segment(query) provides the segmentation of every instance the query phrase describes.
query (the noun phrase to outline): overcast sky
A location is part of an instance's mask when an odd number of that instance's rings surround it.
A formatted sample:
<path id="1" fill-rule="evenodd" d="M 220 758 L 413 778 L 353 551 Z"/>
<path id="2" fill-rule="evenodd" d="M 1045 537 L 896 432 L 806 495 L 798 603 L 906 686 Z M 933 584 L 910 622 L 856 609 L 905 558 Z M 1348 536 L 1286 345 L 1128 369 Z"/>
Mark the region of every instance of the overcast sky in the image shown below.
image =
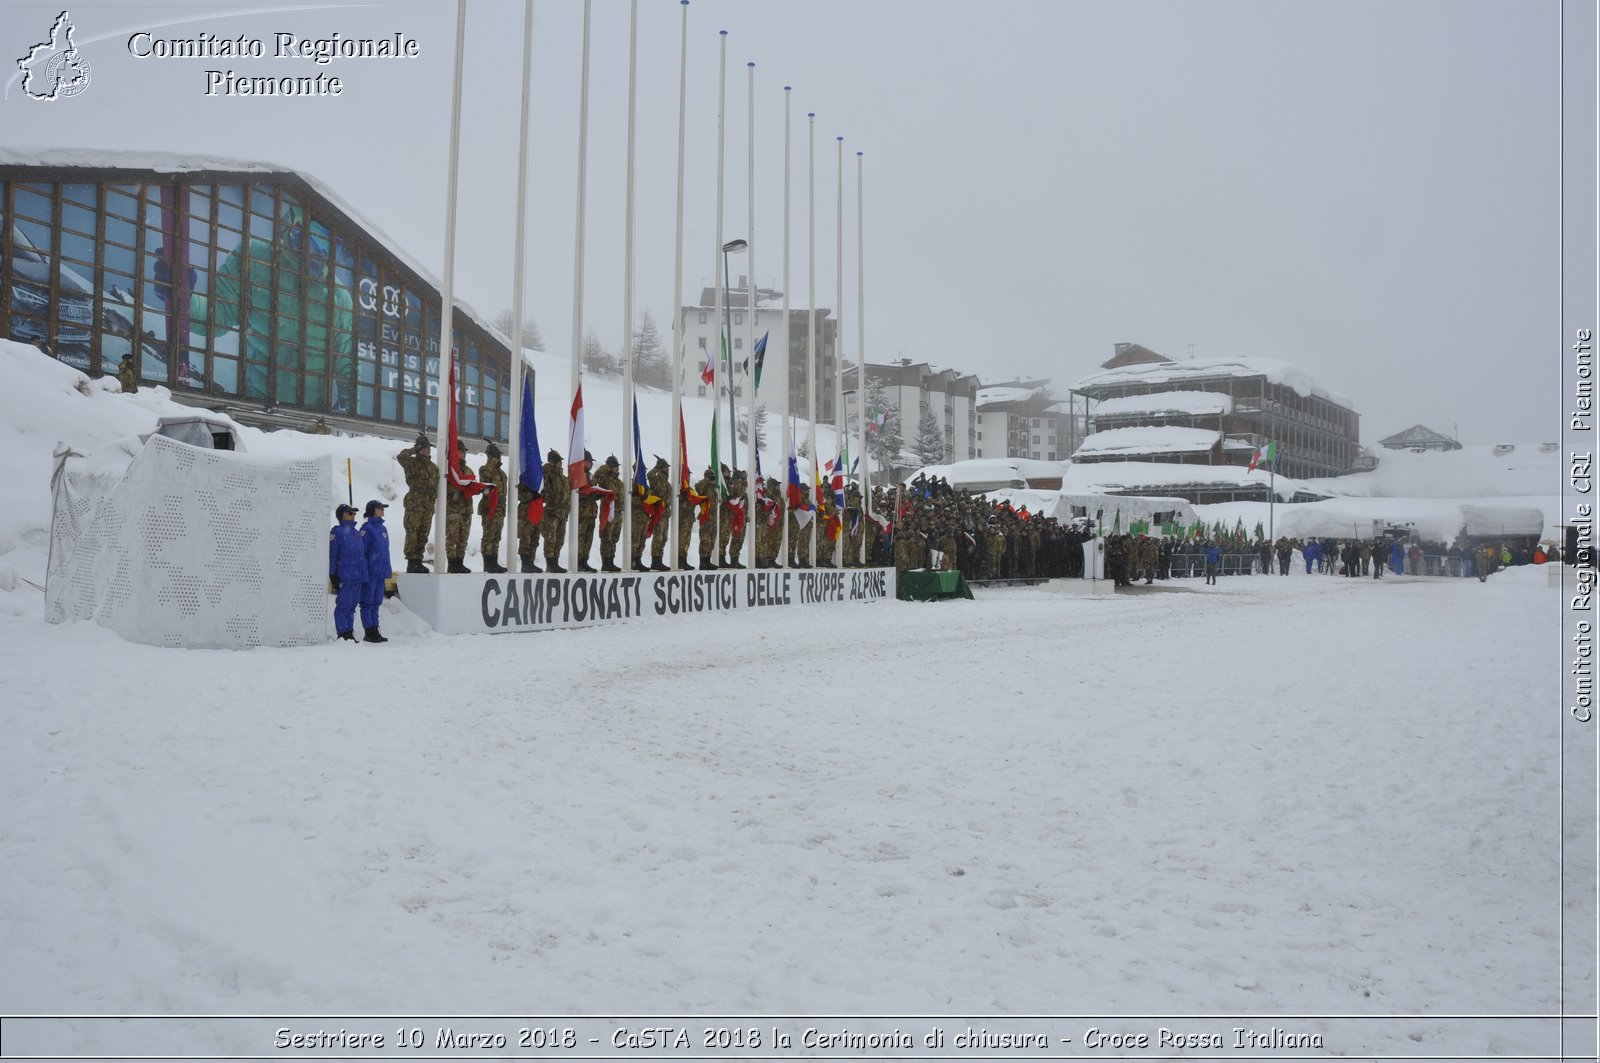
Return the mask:
<path id="1" fill-rule="evenodd" d="M 713 277 L 718 30 L 729 31 L 725 239 L 751 235 L 758 281 L 782 285 L 784 85 L 793 85 L 790 293 L 807 301 L 807 111 L 816 111 L 816 303 L 836 306 L 837 136 L 845 137 L 845 356 L 857 358 L 856 151 L 865 152 L 866 358 L 924 360 L 994 379 L 1048 376 L 1062 393 L 1129 340 L 1171 356 L 1267 356 L 1290 361 L 1355 404 L 1367 444 L 1419 421 L 1471 443 L 1554 441 L 1560 432 L 1558 125 L 1560 24 L 1556 4 L 1521 0 L 1098 2 L 1091 0 L 695 0 L 690 4 L 685 298 Z M 24 98 L 13 80 L 0 107 L 0 139 L 10 146 L 152 149 L 277 162 L 328 183 L 436 275 L 441 271 L 455 5 L 441 2 L 287 6 L 219 3 L 203 8 L 130 2 L 70 6 L 93 82 L 81 96 L 44 104 Z M 458 296 L 490 316 L 510 305 L 522 5 L 512 0 L 470 0 L 457 261 Z M 527 304 L 552 351 L 570 349 L 582 3 L 537 0 Z M 593 19 L 584 323 L 612 347 L 621 343 L 629 4 L 596 0 Z M 635 306 L 671 320 L 680 3 L 640 0 Z M 126 38 L 141 29 L 163 38 L 247 34 L 273 46 L 272 34 L 416 37 L 421 57 L 406 60 L 134 59 Z M 339 98 L 265 99 L 206 97 L 206 72 L 336 74 L 345 86 Z M 46 34 L 61 5 L 10 1 L 0 12 L 6 67 Z M 747 226 L 748 70 L 755 61 L 756 226 Z"/>

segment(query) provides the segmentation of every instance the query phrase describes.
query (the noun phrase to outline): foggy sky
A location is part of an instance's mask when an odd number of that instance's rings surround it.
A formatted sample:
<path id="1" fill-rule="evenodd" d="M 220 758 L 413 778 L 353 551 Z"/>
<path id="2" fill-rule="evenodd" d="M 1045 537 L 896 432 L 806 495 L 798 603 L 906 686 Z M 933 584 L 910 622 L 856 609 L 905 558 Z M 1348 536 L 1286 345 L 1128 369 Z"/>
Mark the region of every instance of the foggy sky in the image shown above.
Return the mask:
<path id="1" fill-rule="evenodd" d="M 844 356 L 857 358 L 856 151 L 864 152 L 866 358 L 881 362 L 904 356 L 995 378 L 1049 376 L 1060 393 L 1098 368 L 1118 341 L 1134 341 L 1171 356 L 1263 356 L 1288 360 L 1355 404 L 1366 444 L 1419 422 L 1472 443 L 1555 441 L 1560 431 L 1559 11 L 1556 4 L 1478 0 L 1331 3 L 1014 0 L 988 5 L 931 0 L 695 0 L 688 8 L 690 62 L 684 284 L 686 302 L 713 279 L 718 30 L 729 31 L 725 239 L 749 237 L 758 281 L 783 286 L 784 85 L 793 85 L 789 289 L 797 306 L 807 302 L 807 111 L 816 111 L 816 303 L 836 307 L 837 140 L 845 137 Z M 296 7 L 220 3 L 215 10 L 133 2 L 70 7 L 93 81 L 82 96 L 41 105 L 12 85 L 0 108 L 0 140 L 10 146 L 152 149 L 275 162 L 325 181 L 437 276 L 442 266 L 454 5 L 436 2 Z M 522 5 L 510 0 L 469 2 L 456 294 L 489 317 L 510 306 Z M 536 2 L 527 307 L 553 352 L 571 349 L 581 2 Z M 628 4 L 596 0 L 592 36 L 584 322 L 609 348 L 621 345 Z M 668 326 L 672 302 L 680 3 L 641 0 L 634 303 Z M 423 54 L 414 60 L 134 59 L 125 42 L 138 29 L 164 37 L 272 35 L 416 36 Z M 337 99 L 206 98 L 205 69 L 248 74 L 338 74 L 346 87 Z M 6 67 L 46 34 L 61 6 L 8 2 L 0 12 Z M 756 225 L 746 222 L 748 61 L 756 62 Z"/>

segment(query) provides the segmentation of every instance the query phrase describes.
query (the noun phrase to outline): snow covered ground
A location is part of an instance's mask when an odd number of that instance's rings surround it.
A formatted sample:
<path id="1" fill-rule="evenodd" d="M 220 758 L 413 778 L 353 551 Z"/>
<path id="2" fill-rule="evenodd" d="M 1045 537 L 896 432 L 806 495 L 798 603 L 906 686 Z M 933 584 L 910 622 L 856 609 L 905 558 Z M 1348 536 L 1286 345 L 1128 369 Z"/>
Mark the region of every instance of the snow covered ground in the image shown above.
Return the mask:
<path id="1" fill-rule="evenodd" d="M 1214 588 L 1183 580 L 1108 598 L 1011 588 L 963 602 L 781 610 L 519 636 L 440 637 L 392 603 L 382 624 L 392 643 L 208 653 L 132 645 L 92 623 L 43 624 L 42 594 L 18 579 L 0 593 L 0 720 L 1 999 L 7 1013 L 98 1014 L 1130 1014 L 1359 1015 L 1371 1021 L 1298 1020 L 1340 1054 L 1500 1055 L 1554 1052 L 1552 1025 L 1511 1019 L 1465 1026 L 1442 1015 L 1553 1015 L 1561 1006 L 1564 917 L 1569 1011 L 1594 1001 L 1593 821 L 1569 811 L 1564 862 L 1561 784 L 1593 806 L 1594 736 L 1583 732 L 1563 763 L 1562 592 L 1531 566 L 1477 580 L 1231 577 Z M 0 528 L 26 577 L 45 474 L 11 461 L 0 488 L 29 511 Z M 116 413 L 152 398 L 75 394 L 110 438 L 129 432 Z M 202 1055 L 239 1051 L 220 1026 L 187 1020 L 181 1050 Z M 111 1027 L 64 1028 L 59 1051 L 126 1051 Z M 37 461 L 44 426 L 15 421 L 5 442 Z M 372 486 L 393 443 L 355 440 Z"/>

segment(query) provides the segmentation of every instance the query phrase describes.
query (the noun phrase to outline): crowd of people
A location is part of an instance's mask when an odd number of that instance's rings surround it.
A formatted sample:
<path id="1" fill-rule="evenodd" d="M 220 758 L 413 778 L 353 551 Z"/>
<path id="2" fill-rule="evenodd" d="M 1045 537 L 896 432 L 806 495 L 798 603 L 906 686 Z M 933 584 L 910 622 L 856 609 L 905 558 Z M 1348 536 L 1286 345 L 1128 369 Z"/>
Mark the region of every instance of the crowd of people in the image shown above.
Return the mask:
<path id="1" fill-rule="evenodd" d="M 648 469 L 645 489 L 626 489 L 615 454 L 599 465 L 586 450 L 577 501 L 577 572 L 615 572 L 623 524 L 617 507 L 631 506 L 629 555 L 632 571 L 740 569 L 746 524 L 755 522 L 753 565 L 757 568 L 835 566 L 958 571 L 969 581 L 1084 578 L 1086 545 L 1096 532 L 1087 517 L 1063 521 L 950 486 L 943 478 L 920 476 L 904 486 L 874 487 L 870 506 L 863 507 L 858 485 L 836 481 L 802 491 L 769 477 L 756 480 L 754 518 L 745 512 L 746 472 L 708 466 L 694 483 L 679 485 L 680 513 L 676 567 L 669 553 L 671 478 L 665 458 Z M 1382 577 L 1384 573 L 1485 578 L 1500 567 L 1561 559 L 1555 547 L 1519 541 L 1465 541 L 1269 537 L 1197 525 L 1187 534 L 1153 534 L 1146 524 L 1122 533 L 1119 522 L 1103 539 L 1104 577 L 1121 586 L 1172 579 L 1273 572 Z M 480 523 L 483 571 L 506 572 L 498 557 L 509 497 L 499 449 L 491 440 L 475 480 L 463 457 L 446 488 L 445 572 L 462 574 L 474 512 Z M 552 448 L 546 455 L 539 491 L 519 482 L 513 501 L 519 508 L 516 548 L 521 571 L 562 573 L 573 492 L 562 455 Z M 404 545 L 407 572 L 424 574 L 439 474 L 425 433 L 396 456 L 406 477 Z M 589 563 L 598 530 L 600 568 Z"/>

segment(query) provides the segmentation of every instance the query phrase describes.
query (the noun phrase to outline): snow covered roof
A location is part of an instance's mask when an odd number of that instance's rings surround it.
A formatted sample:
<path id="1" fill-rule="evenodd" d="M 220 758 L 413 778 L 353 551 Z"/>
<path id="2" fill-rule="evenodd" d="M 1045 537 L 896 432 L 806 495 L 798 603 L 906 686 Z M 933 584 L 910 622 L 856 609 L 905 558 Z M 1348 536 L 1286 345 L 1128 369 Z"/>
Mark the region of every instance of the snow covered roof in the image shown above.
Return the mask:
<path id="1" fill-rule="evenodd" d="M 1114 429 L 1093 433 L 1084 439 L 1074 456 L 1185 453 L 1206 452 L 1218 443 L 1220 433 L 1213 430 L 1167 426 L 1149 426 Z"/>
<path id="2" fill-rule="evenodd" d="M 1404 449 L 1414 447 L 1442 449 L 1457 449 L 1462 445 L 1457 441 L 1420 424 L 1416 424 L 1407 429 L 1378 441 L 1380 446 L 1390 449 Z"/>
<path id="3" fill-rule="evenodd" d="M 1124 384 L 1146 384 L 1185 383 L 1203 380 L 1262 376 L 1272 383 L 1288 387 L 1303 397 L 1315 395 L 1350 409 L 1354 407 L 1347 398 L 1323 388 L 1311 377 L 1287 362 L 1276 359 L 1211 357 L 1179 361 L 1128 365 L 1094 374 L 1081 379 L 1073 390 L 1090 392 Z"/>
<path id="4" fill-rule="evenodd" d="M 1025 401 L 1033 397 L 1040 389 L 1011 386 L 994 386 L 980 389 L 977 394 L 977 405 L 980 410 L 985 406 L 998 403 L 1018 402 Z"/>
<path id="5" fill-rule="evenodd" d="M 173 174 L 204 172 L 255 174 L 266 176 L 293 175 L 346 215 L 402 263 L 438 291 L 443 292 L 443 282 L 340 195 L 317 178 L 297 169 L 270 162 L 161 151 L 110 151 L 81 148 L 19 148 L 0 145 L 0 166 L 30 166 L 95 169 L 131 169 Z M 457 297 L 452 300 L 456 307 L 510 347 L 509 340 L 492 324 L 490 319 Z"/>
<path id="6" fill-rule="evenodd" d="M 1146 414 L 1184 414 L 1191 415 L 1230 414 L 1233 408 L 1232 397 L 1218 392 L 1202 391 L 1169 391 L 1154 394 L 1121 396 L 1104 400 L 1095 407 L 1095 415 L 1101 417 L 1116 417 Z"/>

